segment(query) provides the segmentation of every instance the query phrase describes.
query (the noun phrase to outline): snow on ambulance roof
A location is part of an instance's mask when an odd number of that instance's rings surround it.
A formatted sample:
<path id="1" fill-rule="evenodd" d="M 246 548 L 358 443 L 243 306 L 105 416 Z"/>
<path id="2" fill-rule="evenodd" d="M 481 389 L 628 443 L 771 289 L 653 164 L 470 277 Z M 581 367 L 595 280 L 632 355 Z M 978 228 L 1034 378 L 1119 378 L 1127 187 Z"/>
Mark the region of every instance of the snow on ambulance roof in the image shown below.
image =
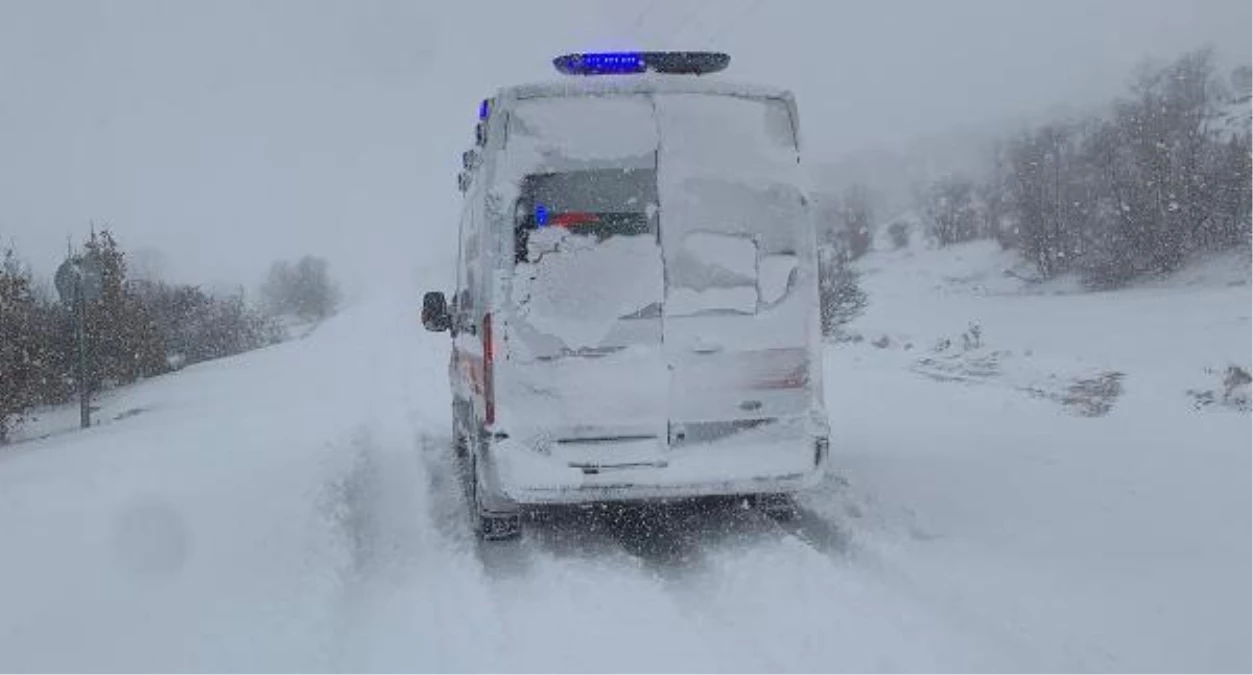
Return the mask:
<path id="1" fill-rule="evenodd" d="M 769 98 L 790 100 L 794 98 L 791 92 L 781 88 L 716 79 L 679 75 L 646 73 L 577 78 L 523 84 L 500 88 L 497 100 L 517 100 L 546 97 L 580 95 L 601 95 L 647 93 L 693 93 L 726 95 L 750 98 Z"/>

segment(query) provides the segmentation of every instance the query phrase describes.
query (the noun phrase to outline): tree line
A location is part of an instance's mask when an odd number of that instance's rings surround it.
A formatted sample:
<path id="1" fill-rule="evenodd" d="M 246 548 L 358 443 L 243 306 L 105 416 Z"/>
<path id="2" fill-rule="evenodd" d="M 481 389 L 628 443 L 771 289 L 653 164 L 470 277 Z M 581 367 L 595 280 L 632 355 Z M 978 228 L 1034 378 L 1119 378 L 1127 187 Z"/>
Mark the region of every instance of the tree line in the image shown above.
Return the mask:
<path id="1" fill-rule="evenodd" d="M 269 275 L 262 289 L 263 309 L 246 303 L 243 291 L 226 294 L 209 292 L 195 285 L 129 277 L 127 256 L 110 230 L 96 231 L 70 259 L 92 257 L 100 263 L 102 282 L 100 295 L 85 306 L 87 347 L 91 366 L 86 376 L 92 392 L 123 385 L 208 360 L 230 356 L 279 342 L 286 337 L 281 318 L 289 315 L 304 319 L 321 319 L 333 313 L 338 296 L 324 260 L 307 257 L 295 264 L 275 263 L 287 273 Z M 70 402 L 78 387 L 76 320 L 72 311 L 57 298 L 46 283 L 39 282 L 10 246 L 0 262 L 0 444 L 8 442 L 12 432 L 36 407 Z"/>
<path id="2" fill-rule="evenodd" d="M 1251 154 L 1253 150 L 1252 70 L 1244 65 L 1221 77 L 1209 49 L 1200 49 L 1162 65 L 1143 64 L 1134 74 L 1127 89 L 1099 114 L 1038 124 L 994 143 L 984 172 L 977 176 L 953 171 L 914 189 L 914 209 L 926 238 L 937 247 L 979 239 L 996 239 L 1004 248 L 1016 250 L 1035 267 L 1040 281 L 1075 272 L 1092 288 L 1114 288 L 1144 276 L 1174 272 L 1192 255 L 1250 246 L 1253 235 Z M 868 304 L 852 262 L 871 250 L 878 227 L 875 193 L 864 184 L 851 183 L 841 191 L 816 194 L 822 321 L 825 335 L 838 337 L 841 326 L 859 315 Z M 890 247 L 904 248 L 917 233 L 907 218 L 887 223 L 885 240 Z"/>
<path id="3" fill-rule="evenodd" d="M 1078 272 L 1091 287 L 1115 288 L 1141 276 L 1174 272 L 1193 254 L 1250 246 L 1250 88 L 1253 77 L 1248 66 L 1235 69 L 1226 79 L 1219 76 L 1210 50 L 1197 50 L 1159 67 L 1141 66 L 1127 90 L 1100 115 L 1044 123 L 1000 142 L 993 153 L 989 175 L 981 180 L 952 174 L 934 182 L 918 197 L 929 235 L 940 246 L 981 238 L 995 238 L 1005 247 L 1016 249 L 1035 267 L 1041 280 Z"/>

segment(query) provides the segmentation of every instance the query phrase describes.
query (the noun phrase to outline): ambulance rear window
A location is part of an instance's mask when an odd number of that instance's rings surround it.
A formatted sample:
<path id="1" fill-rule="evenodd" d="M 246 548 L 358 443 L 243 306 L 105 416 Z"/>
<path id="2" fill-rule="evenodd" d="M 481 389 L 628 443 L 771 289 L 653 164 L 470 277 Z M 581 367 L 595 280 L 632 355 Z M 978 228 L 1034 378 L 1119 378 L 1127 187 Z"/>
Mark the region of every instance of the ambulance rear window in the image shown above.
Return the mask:
<path id="1" fill-rule="evenodd" d="M 601 241 L 614 236 L 656 235 L 657 190 L 655 169 L 606 169 L 529 175 L 525 178 L 515 212 L 516 262 L 527 262 L 529 234 L 541 228 L 553 227 L 567 229 L 571 234 L 594 237 Z"/>

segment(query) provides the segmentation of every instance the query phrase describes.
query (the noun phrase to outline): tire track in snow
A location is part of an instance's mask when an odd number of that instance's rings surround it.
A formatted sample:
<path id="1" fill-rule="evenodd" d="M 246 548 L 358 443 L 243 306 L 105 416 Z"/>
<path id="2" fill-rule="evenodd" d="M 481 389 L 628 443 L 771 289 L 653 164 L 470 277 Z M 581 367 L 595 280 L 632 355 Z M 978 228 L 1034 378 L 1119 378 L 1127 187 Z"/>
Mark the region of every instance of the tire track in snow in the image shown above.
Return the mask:
<path id="1" fill-rule="evenodd" d="M 901 666 L 901 662 L 882 657 L 882 648 L 866 650 L 870 637 L 908 632 L 909 623 L 888 615 L 879 620 L 876 632 L 867 631 L 856 617 L 872 615 L 878 598 L 861 603 L 872 609 L 854 609 L 839 601 L 876 583 L 857 569 L 858 555 L 850 528 L 840 520 L 825 518 L 802 504 L 793 520 L 779 521 L 734 499 L 710 499 L 602 516 L 601 526 L 620 549 L 638 560 L 641 568 L 649 572 L 686 618 L 722 656 L 727 668 L 772 671 L 802 668 L 877 669 Z M 891 591 L 879 588 L 874 593 L 890 603 Z M 843 635 L 827 626 L 849 623 Z M 866 639 L 847 639 L 860 628 Z M 926 667 L 927 661 L 921 659 L 914 667 Z M 817 620 L 796 621 L 797 615 Z M 849 576 L 865 577 L 854 582 Z M 908 608 L 909 601 L 896 601 Z"/>
<path id="2" fill-rule="evenodd" d="M 794 670 L 798 668 L 873 670 L 929 669 L 938 664 L 958 664 L 972 670 L 1013 663 L 999 654 L 986 654 L 988 634 L 949 614 L 951 609 L 883 569 L 876 555 L 857 544 L 857 532 L 839 512 L 841 481 L 827 481 L 818 493 L 801 499 L 796 519 L 781 522 L 731 500 L 707 499 L 660 506 L 545 509 L 527 517 L 520 542 L 478 542 L 472 533 L 467 498 L 450 439 L 439 439 L 426 455 L 430 495 L 440 537 L 453 548 L 473 551 L 503 632 L 500 645 L 510 656 L 511 670 L 566 668 L 597 670 L 612 662 L 615 669 Z"/>
<path id="3" fill-rule="evenodd" d="M 795 520 L 783 523 L 751 509 L 732 513 L 739 536 L 704 549 L 700 573 L 688 575 L 668 588 L 698 622 L 717 627 L 710 632 L 732 637 L 724 647 L 735 656 L 737 667 L 764 671 L 807 670 L 932 670 L 938 664 L 957 664 L 959 669 L 986 669 L 991 662 L 983 637 L 949 627 L 949 617 L 906 587 L 865 568 L 863 553 L 840 526 L 802 509 Z"/>
<path id="4" fill-rule="evenodd" d="M 659 546 L 643 557 L 634 554 L 621 544 L 625 533 L 648 522 L 636 519 L 625 521 L 599 509 L 549 509 L 526 514 L 522 538 L 516 541 L 482 542 L 472 533 L 465 465 L 452 450 L 451 439 L 441 439 L 425 452 L 432 507 L 440 536 L 450 548 L 472 548 L 499 617 L 510 670 L 604 670 L 609 663 L 614 670 L 723 670 L 735 667 L 703 627 L 692 622 L 667 589 L 662 569 L 673 566 L 662 560 L 676 553 Z"/>
<path id="5" fill-rule="evenodd" d="M 635 567 L 648 577 L 694 632 L 689 636 L 719 655 L 719 669 L 788 670 L 799 668 L 872 670 L 927 669 L 937 663 L 955 663 L 971 668 L 1014 663 L 1001 652 L 986 653 L 986 635 L 968 625 L 949 626 L 948 608 L 866 565 L 869 554 L 855 544 L 853 531 L 841 520 L 825 517 L 802 504 L 793 520 L 779 521 L 731 500 L 703 500 L 664 507 L 565 513 L 546 527 L 531 526 L 531 541 L 544 548 L 545 563 L 574 556 L 622 562 L 624 554 L 635 560 Z"/>
<path id="6" fill-rule="evenodd" d="M 837 576 L 832 564 L 848 560 L 851 536 L 847 529 L 802 506 L 795 521 L 780 523 L 734 499 L 699 499 L 654 506 L 567 507 L 542 510 L 526 517 L 523 537 L 518 542 L 478 542 L 472 533 L 463 474 L 447 440 L 429 465 L 433 499 L 440 503 L 442 536 L 455 543 L 471 540 L 495 595 L 515 598 L 502 604 L 524 612 L 523 597 L 547 604 L 566 603 L 574 617 L 595 614 L 589 606 L 600 589 L 628 584 L 635 589 L 631 597 L 622 599 L 636 610 L 646 607 L 656 615 L 670 615 L 689 651 L 696 645 L 706 655 L 692 666 L 705 669 L 756 669 L 775 670 L 795 667 L 794 655 L 768 646 L 777 637 L 757 630 L 741 631 L 740 613 L 726 611 L 727 561 L 754 555 L 804 561 L 810 571 L 806 576 Z M 760 592 L 739 575 L 735 594 L 758 598 L 772 612 L 808 611 L 804 602 L 793 608 L 777 601 L 777 597 L 803 598 L 803 593 Z M 775 571 L 762 568 L 757 576 L 766 581 Z M 580 592 L 589 597 L 584 603 L 571 598 Z M 551 667 L 551 661 L 536 659 L 537 667 Z M 819 616 L 837 608 L 820 607 Z"/>
<path id="7" fill-rule="evenodd" d="M 340 605 L 340 640 L 333 650 L 333 669 L 351 671 L 504 670 L 497 639 L 496 616 L 492 601 L 484 592 L 484 577 L 470 562 L 473 554 L 445 541 L 438 529 L 438 500 L 431 500 L 431 478 L 427 473 L 424 455 L 437 440 L 417 432 L 414 421 L 390 420 L 365 424 L 353 434 L 349 446 L 356 454 L 339 493 L 345 498 L 342 540 L 350 552 L 351 568 L 344 574 Z"/>
<path id="8" fill-rule="evenodd" d="M 805 494 L 800 500 L 800 517 L 792 521 L 778 523 L 779 527 L 838 563 L 842 559 L 855 566 L 857 573 L 868 577 L 868 582 L 888 588 L 904 602 L 916 605 L 918 616 L 929 616 L 944 623 L 942 627 L 954 635 L 953 641 L 965 650 L 939 661 L 946 669 L 1006 671 L 1021 667 L 1023 663 L 1046 663 L 1057 658 L 1041 653 L 1003 622 L 991 623 L 970 613 L 965 598 L 946 596 L 941 590 L 927 586 L 910 575 L 900 557 L 908 552 L 917 555 L 915 546 L 936 540 L 937 536 L 916 520 L 915 513 L 907 510 L 892 518 L 877 505 L 873 495 L 860 493 L 843 476 L 828 477 L 829 487 Z M 831 532 L 824 532 L 824 527 L 854 520 L 860 527 L 837 528 L 842 536 L 843 548 L 831 549 Z M 1064 670 L 1085 670 L 1091 669 L 1071 656 L 1063 656 Z M 936 670 L 936 664 L 923 664 L 921 668 Z"/>

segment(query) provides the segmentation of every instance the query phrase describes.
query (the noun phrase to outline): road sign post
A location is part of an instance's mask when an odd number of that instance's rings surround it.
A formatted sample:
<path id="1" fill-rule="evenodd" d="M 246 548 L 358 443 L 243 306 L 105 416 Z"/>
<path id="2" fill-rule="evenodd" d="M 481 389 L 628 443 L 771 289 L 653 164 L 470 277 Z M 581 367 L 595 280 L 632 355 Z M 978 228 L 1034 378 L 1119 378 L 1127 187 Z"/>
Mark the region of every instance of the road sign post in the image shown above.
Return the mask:
<path id="1" fill-rule="evenodd" d="M 88 304 L 100 298 L 103 287 L 103 271 L 98 256 L 88 254 L 69 258 L 58 268 L 54 279 L 56 288 L 63 304 L 71 310 L 75 319 L 77 344 L 77 386 L 80 404 L 80 426 L 85 429 L 91 427 L 90 406 L 89 361 L 87 320 Z"/>
<path id="2" fill-rule="evenodd" d="M 78 350 L 78 385 L 80 404 L 80 426 L 85 429 L 91 427 L 89 375 L 89 369 L 86 344 L 87 340 L 86 315 L 87 303 L 80 293 L 76 299 L 77 310 L 76 315 L 77 320 Z"/>

